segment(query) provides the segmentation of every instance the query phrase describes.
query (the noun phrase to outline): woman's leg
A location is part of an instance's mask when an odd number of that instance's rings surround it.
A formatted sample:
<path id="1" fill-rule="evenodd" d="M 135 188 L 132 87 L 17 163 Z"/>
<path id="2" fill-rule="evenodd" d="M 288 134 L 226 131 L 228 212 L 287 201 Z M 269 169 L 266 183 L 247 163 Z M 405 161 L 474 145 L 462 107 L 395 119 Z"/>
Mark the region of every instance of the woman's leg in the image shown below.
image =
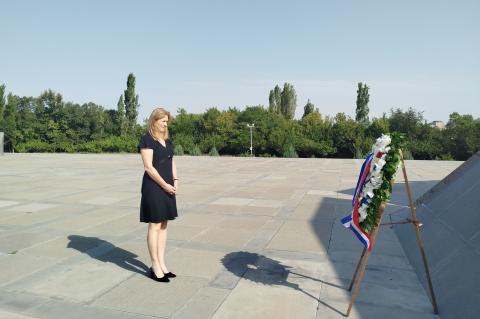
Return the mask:
<path id="1" fill-rule="evenodd" d="M 161 222 L 159 230 L 157 234 L 158 234 L 157 240 L 158 258 L 160 267 L 163 273 L 167 273 L 169 272 L 166 265 L 165 260 L 165 251 L 167 239 L 167 229 L 168 221 L 164 221 L 162 222 Z"/>
<path id="2" fill-rule="evenodd" d="M 158 256 L 158 235 L 161 228 L 161 223 L 149 223 L 148 228 L 147 239 L 147 243 L 150 256 L 153 270 L 156 276 L 159 278 L 163 277 L 163 274 Z"/>

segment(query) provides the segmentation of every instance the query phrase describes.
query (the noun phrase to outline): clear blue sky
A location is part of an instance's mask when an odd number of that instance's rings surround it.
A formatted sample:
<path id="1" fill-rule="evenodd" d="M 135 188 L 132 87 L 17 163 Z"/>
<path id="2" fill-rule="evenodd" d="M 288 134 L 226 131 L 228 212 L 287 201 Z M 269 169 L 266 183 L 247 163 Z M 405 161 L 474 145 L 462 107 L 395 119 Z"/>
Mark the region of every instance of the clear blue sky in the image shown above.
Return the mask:
<path id="1" fill-rule="evenodd" d="M 0 83 L 6 84 L 8 91 L 18 95 L 37 96 L 46 88 L 62 93 L 64 100 L 79 103 L 91 101 L 108 108 L 115 108 L 119 97 L 125 88 L 128 73 L 133 72 L 137 79 L 137 92 L 140 97 L 139 121 L 143 120 L 156 105 L 162 105 L 174 112 L 181 106 L 190 112 L 199 113 L 212 106 L 225 109 L 232 105 L 242 109 L 247 105 L 268 105 L 268 92 L 277 84 L 288 82 L 294 85 L 298 96 L 297 116 L 301 116 L 305 104 L 309 98 L 324 115 L 333 115 L 341 111 L 354 116 L 357 81 L 364 81 L 370 86 L 370 116 L 378 116 L 394 107 L 413 107 L 423 112 L 427 120 L 447 120 L 450 113 L 455 111 L 480 116 L 480 1 L 409 1 L 363 1 L 353 0 L 331 1 L 262 1 L 258 0 L 226 1 L 32 1 L 9 0 L 1 2 L 0 21 Z"/>

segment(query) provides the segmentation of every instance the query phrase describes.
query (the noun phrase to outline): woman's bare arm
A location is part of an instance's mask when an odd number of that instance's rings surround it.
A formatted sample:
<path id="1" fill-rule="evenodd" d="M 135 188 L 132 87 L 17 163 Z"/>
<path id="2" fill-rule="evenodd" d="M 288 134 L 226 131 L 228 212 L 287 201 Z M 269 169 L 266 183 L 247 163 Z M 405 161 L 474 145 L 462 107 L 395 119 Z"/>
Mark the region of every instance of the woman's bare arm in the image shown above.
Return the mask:
<path id="1" fill-rule="evenodd" d="M 176 163 L 174 159 L 172 159 L 172 175 L 174 180 L 177 180 L 178 179 L 177 174 L 177 172 Z"/>
<path id="2" fill-rule="evenodd" d="M 175 160 L 172 157 L 172 174 L 174 181 L 175 194 L 178 190 L 178 180 L 176 164 Z"/>
<path id="3" fill-rule="evenodd" d="M 159 185 L 167 192 L 171 194 L 174 193 L 174 187 L 166 182 L 160 175 L 153 165 L 153 150 L 151 149 L 141 149 L 140 151 L 142 159 L 144 166 L 145 172 Z"/>

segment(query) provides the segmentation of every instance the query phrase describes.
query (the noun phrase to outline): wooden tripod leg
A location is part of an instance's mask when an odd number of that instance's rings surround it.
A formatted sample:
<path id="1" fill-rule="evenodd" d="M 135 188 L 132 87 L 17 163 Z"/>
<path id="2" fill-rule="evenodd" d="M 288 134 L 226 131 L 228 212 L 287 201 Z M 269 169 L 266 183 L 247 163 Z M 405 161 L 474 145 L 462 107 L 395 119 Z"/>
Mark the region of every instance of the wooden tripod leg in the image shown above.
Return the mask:
<path id="1" fill-rule="evenodd" d="M 355 287 L 352 293 L 351 300 L 347 310 L 346 316 L 348 317 L 350 313 L 358 294 L 361 282 L 363 278 L 364 272 L 366 268 L 371 251 L 364 249 L 365 255 L 361 258 L 359 266 L 356 267 L 359 268 L 358 278 L 355 283 Z M 371 245 L 374 243 L 379 230 L 379 226 L 381 222 L 386 204 L 382 203 L 379 208 L 379 222 L 378 220 L 379 225 L 374 229 L 371 235 Z M 353 284 L 353 279 L 352 282 Z"/>
<path id="2" fill-rule="evenodd" d="M 355 270 L 353 277 L 349 286 L 348 291 L 351 291 L 357 276 L 359 269 L 364 257 L 367 250 L 367 248 L 364 248 L 362 253 Z"/>
<path id="3" fill-rule="evenodd" d="M 365 269 L 368 262 L 368 259 L 370 255 L 370 251 L 366 251 L 366 253 L 361 259 L 359 265 L 359 272 L 357 281 L 355 283 L 355 287 L 352 294 L 350 303 L 347 310 L 346 316 L 348 317 L 350 313 L 358 294 L 361 282 L 362 281 Z M 353 280 L 352 283 L 353 285 Z"/>
<path id="4" fill-rule="evenodd" d="M 415 230 L 417 242 L 419 247 L 422 258 L 429 288 L 433 309 L 435 314 L 438 314 L 438 309 L 436 299 L 434 292 L 429 270 L 428 263 L 423 243 L 421 236 L 419 227 L 420 227 L 418 223 L 414 223 Z M 402 164 L 402 168 L 404 179 L 409 201 L 409 207 L 410 205 L 412 219 L 415 221 L 417 220 L 416 209 L 414 205 L 407 175 L 402 150 L 400 149 L 399 151 Z"/>

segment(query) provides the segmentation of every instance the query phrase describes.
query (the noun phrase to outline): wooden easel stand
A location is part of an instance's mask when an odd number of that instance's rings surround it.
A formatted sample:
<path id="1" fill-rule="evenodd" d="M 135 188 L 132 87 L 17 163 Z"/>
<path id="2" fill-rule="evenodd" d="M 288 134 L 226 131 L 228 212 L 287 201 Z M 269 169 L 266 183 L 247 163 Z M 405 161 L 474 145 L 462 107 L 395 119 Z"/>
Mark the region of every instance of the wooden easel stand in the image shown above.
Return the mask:
<path id="1" fill-rule="evenodd" d="M 424 266 L 427 279 L 434 313 L 438 315 L 438 309 L 436 300 L 431 279 L 426 255 L 423 242 L 420 233 L 420 224 L 416 216 L 416 209 L 413 202 L 411 191 L 406 171 L 402 149 L 399 150 L 405 184 L 410 206 L 412 219 L 407 223 L 412 223 L 415 228 L 416 238 L 418 243 Z M 348 307 L 346 315 L 348 317 L 358 294 L 361 282 L 363 278 L 365 269 L 367 265 L 369 256 L 370 256 L 371 252 L 364 248 L 358 263 L 348 290 L 350 291 L 354 288 L 352 293 L 351 300 Z M 384 212 L 386 203 L 382 203 L 379 209 L 379 223 L 380 225 Z M 374 243 L 380 227 L 377 226 L 373 231 L 371 235 L 372 244 Z"/>

